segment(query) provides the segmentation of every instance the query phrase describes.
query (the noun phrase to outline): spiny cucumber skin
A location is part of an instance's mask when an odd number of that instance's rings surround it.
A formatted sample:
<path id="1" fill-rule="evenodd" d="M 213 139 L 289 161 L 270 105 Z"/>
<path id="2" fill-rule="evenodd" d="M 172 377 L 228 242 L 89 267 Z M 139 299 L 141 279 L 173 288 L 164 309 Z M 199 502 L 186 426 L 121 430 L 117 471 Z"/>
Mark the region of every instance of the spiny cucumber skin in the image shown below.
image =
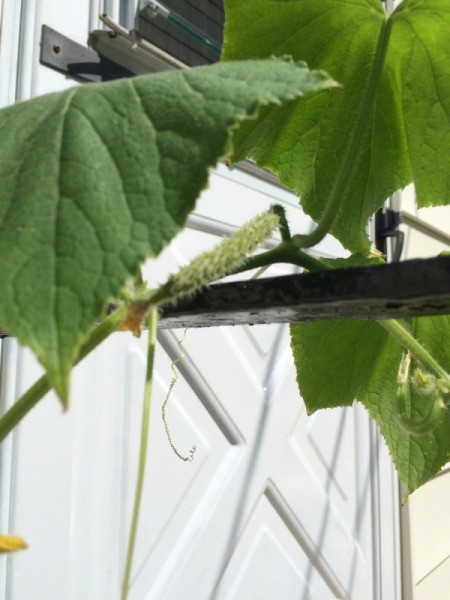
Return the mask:
<path id="1" fill-rule="evenodd" d="M 153 303 L 172 302 L 181 297 L 192 294 L 208 284 L 225 276 L 239 267 L 250 253 L 254 251 L 279 225 L 279 219 L 277 215 L 270 211 L 256 217 L 245 225 L 238 231 L 213 249 L 205 252 L 194 259 L 190 264 L 183 268 L 176 274 L 171 276 L 164 285 L 160 287 L 152 299 Z"/>

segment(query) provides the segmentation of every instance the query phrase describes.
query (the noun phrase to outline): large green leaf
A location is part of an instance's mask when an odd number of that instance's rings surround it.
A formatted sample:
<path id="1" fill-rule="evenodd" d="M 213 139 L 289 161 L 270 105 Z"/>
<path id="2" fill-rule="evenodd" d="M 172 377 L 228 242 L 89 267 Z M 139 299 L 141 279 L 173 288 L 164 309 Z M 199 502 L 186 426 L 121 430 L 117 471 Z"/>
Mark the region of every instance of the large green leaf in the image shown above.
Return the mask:
<path id="1" fill-rule="evenodd" d="M 125 80 L 104 85 L 89 85 L 45 96 L 0 111 L 0 279 L 0 325 L 30 346 L 46 369 L 53 385 L 62 399 L 66 400 L 68 392 L 68 374 L 86 333 L 99 316 L 107 301 L 116 296 L 127 279 L 134 275 L 144 258 L 157 255 L 183 225 L 207 179 L 208 169 L 230 150 L 229 133 L 241 120 L 255 115 L 260 104 L 280 103 L 309 91 L 334 85 L 328 77 L 287 60 L 268 60 L 227 64 Z"/>
<path id="2" fill-rule="evenodd" d="M 323 408 L 350 406 L 358 395 L 368 385 L 374 366 L 381 355 L 388 335 L 376 322 L 370 322 L 347 320 L 332 320 L 291 325 L 291 340 L 300 392 L 304 400 L 309 414 Z"/>
<path id="3" fill-rule="evenodd" d="M 398 423 L 393 406 L 397 387 L 397 376 L 402 355 L 402 345 L 384 330 L 380 323 L 348 320 L 334 320 L 291 325 L 291 340 L 299 387 L 309 413 L 314 413 L 317 409 L 351 405 L 354 399 L 360 400 L 375 420 L 386 442 L 398 472 L 409 493 L 433 477 L 450 458 L 450 412 L 445 410 L 440 422 L 431 432 L 421 436 L 409 435 Z M 412 329 L 416 337 L 444 368 L 450 370 L 450 348 L 448 344 L 450 333 L 450 317 L 423 317 L 412 321 Z M 426 413 L 430 400 L 412 391 L 410 411 L 412 419 L 417 421 Z"/>
<path id="4" fill-rule="evenodd" d="M 380 31 L 386 16 L 380 0 L 245 0 L 226 0 L 227 17 L 223 55 L 225 59 L 257 58 L 288 53 L 316 68 L 325 69 L 344 87 L 278 107 L 264 109 L 257 121 L 246 124 L 236 137 L 235 160 L 251 155 L 258 164 L 276 172 L 284 183 L 299 194 L 305 211 L 318 221 L 323 214 L 342 163 L 368 83 Z M 343 204 L 332 232 L 352 251 L 364 251 L 369 247 L 365 229 L 367 220 L 393 192 L 414 180 L 417 186 L 421 205 L 450 203 L 448 158 L 450 150 L 450 0 L 405 0 L 393 15 L 391 37 L 372 112 L 367 115 L 367 127 L 358 156 L 352 157 L 353 172 L 343 196 Z"/>

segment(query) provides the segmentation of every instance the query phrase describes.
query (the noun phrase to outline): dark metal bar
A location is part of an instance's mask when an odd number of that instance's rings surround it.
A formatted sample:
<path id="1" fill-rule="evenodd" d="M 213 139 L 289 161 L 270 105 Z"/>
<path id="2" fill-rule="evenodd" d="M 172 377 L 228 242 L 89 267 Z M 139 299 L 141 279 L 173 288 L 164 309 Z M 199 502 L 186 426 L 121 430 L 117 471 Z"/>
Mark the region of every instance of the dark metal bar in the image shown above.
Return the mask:
<path id="1" fill-rule="evenodd" d="M 450 315 L 450 255 L 430 259 L 413 260 L 381 266 L 329 270 L 304 274 L 211 285 L 190 299 L 180 300 L 177 305 L 164 307 L 159 323 L 161 329 L 246 324 L 250 325 L 346 318 L 378 320 L 388 318 L 398 318 L 443 315 Z M 4 331 L 0 330 L 0 338 L 9 335 Z"/>
<path id="2" fill-rule="evenodd" d="M 450 256 L 444 256 L 432 259 L 414 260 L 381 266 L 340 269 L 273 278 L 212 285 L 192 298 L 179 301 L 176 306 L 164 308 L 160 321 L 160 328 L 204 327 L 240 324 L 263 324 L 344 318 L 371 319 L 400 318 L 450 314 Z"/>

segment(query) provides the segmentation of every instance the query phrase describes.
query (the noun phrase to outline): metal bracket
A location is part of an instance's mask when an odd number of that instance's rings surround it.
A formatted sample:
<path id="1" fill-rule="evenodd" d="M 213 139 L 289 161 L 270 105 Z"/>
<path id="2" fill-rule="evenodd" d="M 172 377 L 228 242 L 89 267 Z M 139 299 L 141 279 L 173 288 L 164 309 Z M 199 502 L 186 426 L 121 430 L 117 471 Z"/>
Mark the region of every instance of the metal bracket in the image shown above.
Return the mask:
<path id="1" fill-rule="evenodd" d="M 403 248 L 404 237 L 404 233 L 398 229 L 401 219 L 400 213 L 391 209 L 385 208 L 378 211 L 375 216 L 375 235 L 377 248 L 385 255 L 387 254 L 387 238 L 389 237 L 395 239 L 396 241 L 393 251 L 392 262 L 399 262 Z"/>
<path id="2" fill-rule="evenodd" d="M 126 77 L 133 77 L 133 73 L 110 60 L 101 56 L 93 50 L 85 47 L 43 24 L 41 38 L 40 63 L 82 82 L 95 82 L 108 81 Z M 115 36 L 112 31 L 110 35 Z"/>

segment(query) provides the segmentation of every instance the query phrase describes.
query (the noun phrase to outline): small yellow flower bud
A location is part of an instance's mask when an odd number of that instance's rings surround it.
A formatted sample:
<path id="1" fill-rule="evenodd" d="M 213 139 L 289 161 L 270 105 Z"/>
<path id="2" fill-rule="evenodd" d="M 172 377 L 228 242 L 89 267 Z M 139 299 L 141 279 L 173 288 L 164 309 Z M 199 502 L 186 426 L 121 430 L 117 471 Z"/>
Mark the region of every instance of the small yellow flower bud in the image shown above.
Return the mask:
<path id="1" fill-rule="evenodd" d="M 25 549 L 28 547 L 26 543 L 22 538 L 15 536 L 0 534 L 0 553 L 4 553 L 16 551 Z"/>

